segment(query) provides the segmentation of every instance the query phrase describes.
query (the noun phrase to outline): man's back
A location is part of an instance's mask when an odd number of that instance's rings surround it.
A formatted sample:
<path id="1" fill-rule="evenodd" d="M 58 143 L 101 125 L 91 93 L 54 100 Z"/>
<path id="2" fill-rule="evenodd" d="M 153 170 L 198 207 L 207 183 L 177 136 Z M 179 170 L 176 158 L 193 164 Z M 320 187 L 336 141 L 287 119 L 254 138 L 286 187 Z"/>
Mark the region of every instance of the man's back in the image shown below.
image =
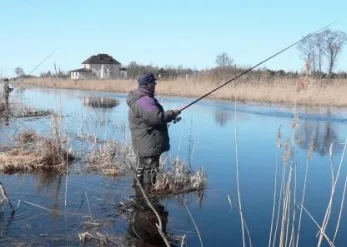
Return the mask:
<path id="1" fill-rule="evenodd" d="M 152 95 L 147 91 L 143 89 L 138 89 L 130 92 L 127 99 L 127 103 L 129 107 L 129 116 L 128 114 L 129 126 L 132 137 L 133 148 L 141 157 L 147 157 L 159 155 L 163 152 L 168 151 L 170 147 L 166 120 L 165 113 L 162 107 Z"/>

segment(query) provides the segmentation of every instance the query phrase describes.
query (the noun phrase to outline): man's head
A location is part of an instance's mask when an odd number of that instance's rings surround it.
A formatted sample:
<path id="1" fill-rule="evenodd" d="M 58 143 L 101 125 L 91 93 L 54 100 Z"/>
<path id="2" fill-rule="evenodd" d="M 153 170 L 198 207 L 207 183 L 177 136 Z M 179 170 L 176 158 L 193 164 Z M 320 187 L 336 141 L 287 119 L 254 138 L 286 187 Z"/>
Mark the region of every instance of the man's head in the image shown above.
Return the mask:
<path id="1" fill-rule="evenodd" d="M 10 79 L 6 78 L 5 77 L 4 82 L 9 82 L 9 80 Z"/>
<path id="2" fill-rule="evenodd" d="M 156 79 L 153 73 L 144 73 L 140 75 L 138 79 L 138 85 L 141 87 L 146 87 L 154 91 L 155 91 Z"/>

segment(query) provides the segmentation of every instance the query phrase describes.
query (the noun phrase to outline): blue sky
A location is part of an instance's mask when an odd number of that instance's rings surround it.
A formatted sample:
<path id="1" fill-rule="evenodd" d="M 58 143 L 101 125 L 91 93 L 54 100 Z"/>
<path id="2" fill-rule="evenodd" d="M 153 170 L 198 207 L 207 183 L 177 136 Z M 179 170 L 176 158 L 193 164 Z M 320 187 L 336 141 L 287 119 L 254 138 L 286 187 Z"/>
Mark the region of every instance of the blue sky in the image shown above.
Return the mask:
<path id="1" fill-rule="evenodd" d="M 125 65 L 132 61 L 160 66 L 177 65 L 199 69 L 214 67 L 216 55 L 226 51 L 234 59 L 235 63 L 244 66 L 251 66 L 301 38 L 305 34 L 314 31 L 331 22 L 346 15 L 347 1 L 343 0 L 335 1 L 299 0 L 283 1 L 194 1 L 158 1 L 110 0 L 106 1 L 56 0 L 0 0 L 1 13 L 0 18 L 0 71 L 5 76 L 14 76 L 14 67 L 21 66 L 28 73 L 49 54 L 56 49 L 56 53 L 41 65 L 33 74 L 53 69 L 54 61 L 64 71 L 82 67 L 81 62 L 93 54 L 108 53 Z M 303 66 L 295 46 L 289 50 L 264 64 L 265 67 L 272 69 L 297 70 Z M 347 45 L 338 61 L 337 70 L 347 70 Z M 347 17 L 332 26 L 332 30 L 341 30 L 347 32 Z"/>

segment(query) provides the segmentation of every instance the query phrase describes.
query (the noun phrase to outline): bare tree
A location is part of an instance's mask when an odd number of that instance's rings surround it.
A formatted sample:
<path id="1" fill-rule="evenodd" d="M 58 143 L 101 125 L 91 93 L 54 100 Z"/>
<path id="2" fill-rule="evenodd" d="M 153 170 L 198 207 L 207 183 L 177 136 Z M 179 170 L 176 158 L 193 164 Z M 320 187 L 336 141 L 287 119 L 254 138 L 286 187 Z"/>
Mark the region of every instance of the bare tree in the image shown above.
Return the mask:
<path id="1" fill-rule="evenodd" d="M 302 58 L 304 62 L 307 67 L 310 66 L 315 74 L 316 71 L 317 57 L 315 36 L 308 36 L 300 42 L 297 46 L 297 50 L 298 49 L 300 53 L 300 57 Z"/>
<path id="2" fill-rule="evenodd" d="M 16 77 L 21 77 L 25 75 L 23 68 L 19 67 L 16 67 L 15 70 L 15 74 L 18 76 Z"/>
<path id="3" fill-rule="evenodd" d="M 325 56 L 327 57 L 328 63 L 328 72 L 330 76 L 336 64 L 337 58 L 340 54 L 344 45 L 346 44 L 347 38 L 346 33 L 342 31 L 333 31 L 329 29 L 328 29 L 323 32 L 322 33 L 322 37 L 324 40 L 325 46 L 324 44 Z"/>
<path id="4" fill-rule="evenodd" d="M 315 36 L 315 41 L 316 57 L 317 67 L 318 67 L 316 72 L 318 72 L 319 77 L 322 73 L 323 60 L 325 53 L 324 44 L 325 46 L 324 38 L 322 33 L 320 33 Z"/>
<path id="5" fill-rule="evenodd" d="M 224 68 L 231 67 L 231 66 L 233 63 L 233 58 L 232 60 L 226 52 L 224 52 L 222 53 L 218 55 L 217 54 L 216 61 L 217 65 L 221 68 Z"/>
<path id="6" fill-rule="evenodd" d="M 151 65 L 145 65 L 139 64 L 134 61 L 133 61 L 129 63 L 127 67 L 128 75 L 129 78 L 136 78 L 142 73 L 147 72 L 151 72 L 155 74 L 157 73 L 158 69 L 158 68 Z"/>
<path id="7" fill-rule="evenodd" d="M 47 77 L 51 77 L 52 75 L 51 71 L 49 70 L 46 72 L 44 72 L 40 73 L 40 77 L 44 78 Z"/>

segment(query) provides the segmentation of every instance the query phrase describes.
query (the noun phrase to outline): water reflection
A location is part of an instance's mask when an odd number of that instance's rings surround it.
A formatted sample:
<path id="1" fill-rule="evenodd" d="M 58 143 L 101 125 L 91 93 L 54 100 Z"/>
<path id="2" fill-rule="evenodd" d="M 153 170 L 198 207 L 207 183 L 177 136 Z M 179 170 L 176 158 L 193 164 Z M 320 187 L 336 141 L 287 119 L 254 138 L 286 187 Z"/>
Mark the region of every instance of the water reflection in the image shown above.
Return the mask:
<path id="1" fill-rule="evenodd" d="M 156 215 L 144 199 L 140 189 L 136 184 L 136 181 L 134 181 L 133 186 L 135 193 L 135 199 L 130 210 L 128 225 L 128 232 L 129 236 L 137 240 L 134 246 L 166 246 L 157 228 L 156 224 L 159 224 L 158 219 Z M 161 220 L 163 233 L 167 236 L 167 229 L 168 217 L 169 213 L 165 209 L 165 208 L 156 197 L 151 197 L 149 200 L 159 215 Z"/>
<path id="2" fill-rule="evenodd" d="M 83 104 L 91 107 L 98 108 L 112 108 L 118 105 L 119 103 L 119 101 L 117 99 L 104 97 L 105 96 L 87 96 L 83 98 Z"/>
<path id="3" fill-rule="evenodd" d="M 34 175 L 37 179 L 37 184 L 38 182 L 37 188 L 38 192 L 39 192 L 52 186 L 56 187 L 54 188 L 53 188 L 51 196 L 52 202 L 52 216 L 53 218 L 58 219 L 60 211 L 59 204 L 60 203 L 59 196 L 61 192 L 62 184 L 62 179 L 63 175 L 58 173 L 48 172 L 50 173 L 42 173 L 44 172 Z"/>
<path id="4" fill-rule="evenodd" d="M 317 121 L 305 120 L 300 122 L 300 125 L 296 132 L 295 139 L 298 145 L 302 148 L 306 150 L 310 149 L 311 143 L 313 146 L 313 151 L 323 156 L 329 154 L 329 149 L 332 142 L 334 142 L 335 146 L 335 151 L 339 149 L 340 143 L 343 143 L 339 137 L 334 125 L 331 121 Z M 328 109 L 327 116 L 331 116 L 331 113 Z"/>
<path id="5" fill-rule="evenodd" d="M 231 111 L 224 111 L 216 110 L 214 116 L 215 121 L 218 125 L 222 127 L 226 125 L 229 120 L 231 119 L 232 113 Z"/>
<path id="6" fill-rule="evenodd" d="M 13 222 L 14 218 L 14 214 L 8 212 L 6 211 L 1 211 L 0 214 L 0 239 L 6 237 L 8 235 L 11 224 Z M 6 214 L 8 213 L 8 215 Z"/>

